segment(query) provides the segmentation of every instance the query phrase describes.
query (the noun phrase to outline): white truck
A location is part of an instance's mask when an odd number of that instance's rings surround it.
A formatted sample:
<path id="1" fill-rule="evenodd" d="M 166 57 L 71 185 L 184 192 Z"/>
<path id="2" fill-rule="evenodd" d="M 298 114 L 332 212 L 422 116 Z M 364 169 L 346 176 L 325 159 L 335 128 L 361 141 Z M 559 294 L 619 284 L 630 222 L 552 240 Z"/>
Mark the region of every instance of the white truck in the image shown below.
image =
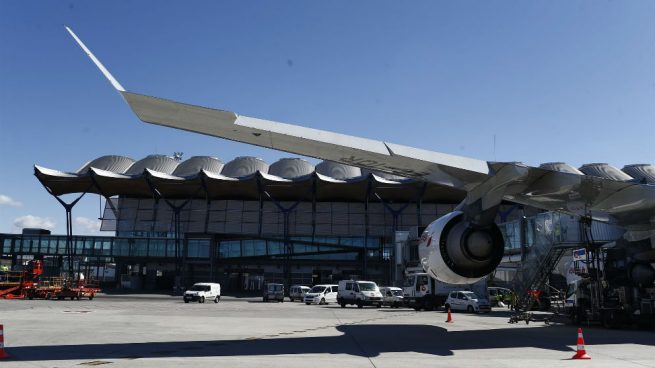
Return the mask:
<path id="1" fill-rule="evenodd" d="M 431 277 L 426 273 L 413 273 L 406 276 L 403 286 L 404 301 L 407 306 L 413 308 L 418 311 L 422 309 L 428 311 L 434 310 L 443 306 L 450 292 L 465 290 L 472 291 L 478 295 L 487 296 L 487 280 L 484 278 L 474 284 L 466 285 L 450 284 L 439 281 Z"/>

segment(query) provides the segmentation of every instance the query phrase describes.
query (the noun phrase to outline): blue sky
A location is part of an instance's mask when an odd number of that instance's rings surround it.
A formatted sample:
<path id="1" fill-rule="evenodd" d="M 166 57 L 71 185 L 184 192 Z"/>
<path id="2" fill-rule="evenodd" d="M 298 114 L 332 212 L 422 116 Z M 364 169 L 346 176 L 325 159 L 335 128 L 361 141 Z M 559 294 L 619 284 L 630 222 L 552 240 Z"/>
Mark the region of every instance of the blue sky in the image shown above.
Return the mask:
<path id="1" fill-rule="evenodd" d="M 655 163 L 655 2 L 645 1 L 428 1 L 424 2 L 364 1 L 298 2 L 212 1 L 177 2 L 147 1 L 33 1 L 0 1 L 0 169 L 0 232 L 18 231 L 15 225 L 39 225 L 51 227 L 55 233 L 65 233 L 65 212 L 33 176 L 33 164 L 73 172 L 88 160 L 110 153 L 139 159 L 149 154 L 213 155 L 227 161 L 242 155 L 259 156 L 270 163 L 289 154 L 141 123 L 64 30 L 68 24 L 128 90 L 194 104 L 231 110 L 242 114 L 372 138 L 486 160 L 519 161 L 535 165 L 550 161 L 566 161 L 576 166 L 590 162 L 606 162 L 620 167 L 633 163 Z M 93 233 L 99 216 L 98 196 L 86 196 L 74 210 L 75 233 Z"/>

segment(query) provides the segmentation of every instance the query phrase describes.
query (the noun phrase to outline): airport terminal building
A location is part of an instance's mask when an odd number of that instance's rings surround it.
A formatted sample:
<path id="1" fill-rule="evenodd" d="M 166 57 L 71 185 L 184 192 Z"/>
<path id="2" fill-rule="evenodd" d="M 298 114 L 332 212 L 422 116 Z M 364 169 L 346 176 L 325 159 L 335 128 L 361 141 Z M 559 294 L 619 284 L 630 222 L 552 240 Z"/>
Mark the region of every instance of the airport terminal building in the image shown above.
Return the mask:
<path id="1" fill-rule="evenodd" d="M 72 228 L 72 246 L 68 250 L 67 237 L 43 234 L 2 235 L 3 254 L 11 256 L 16 265 L 24 257 L 43 255 L 54 272 L 68 267 L 87 272 L 126 287 L 152 289 L 170 289 L 177 282 L 186 285 L 201 281 L 218 281 L 228 290 L 258 290 L 266 282 L 313 284 L 355 277 L 371 279 L 385 284 L 402 278 L 402 263 L 418 261 L 416 251 L 395 249 L 396 245 L 417 234 L 433 220 L 451 211 L 466 195 L 460 190 L 325 161 L 315 166 L 300 158 L 282 159 L 270 165 L 255 157 L 239 157 L 225 163 L 214 157 L 193 157 L 183 160 L 161 155 L 152 155 L 137 161 L 123 156 L 103 156 L 89 162 L 74 172 L 64 172 L 35 166 L 35 175 L 48 192 L 74 213 L 74 203 L 62 202 L 61 196 L 67 194 L 83 195 L 96 194 L 106 198 L 101 230 L 116 236 L 76 236 Z M 109 275 L 105 275 L 113 264 L 116 270 Z"/>
<path id="2" fill-rule="evenodd" d="M 368 171 L 338 163 L 324 161 L 315 166 L 301 158 L 284 158 L 270 165 L 255 157 L 239 157 L 225 163 L 214 157 L 198 156 L 183 160 L 179 157 L 152 155 L 137 161 L 123 156 L 103 156 L 88 162 L 75 172 L 65 172 L 34 166 L 35 176 L 55 199 L 61 203 L 67 218 L 67 235 L 52 235 L 47 232 L 26 230 L 21 234 L 0 234 L 2 263 L 18 267 L 33 257 L 44 257 L 47 273 L 83 272 L 104 282 L 106 287 L 169 290 L 175 285 L 188 286 L 195 282 L 219 281 L 225 290 L 232 292 L 260 290 L 265 282 L 312 285 L 352 278 L 369 279 L 384 284 L 399 284 L 407 270 L 418 269 L 417 237 L 428 224 L 453 210 L 465 198 L 465 192 L 451 187 Z M 537 246 L 548 247 L 555 243 L 576 246 L 583 242 L 577 219 L 572 216 L 541 211 L 508 204 L 501 206 L 498 217 L 505 243 L 505 258 L 493 276 L 502 283 L 511 281 L 530 247 L 537 256 Z M 77 236 L 72 227 L 72 214 L 78 199 L 91 193 L 105 199 L 101 230 L 108 232 L 109 236 Z M 589 164 L 577 169 L 560 163 L 541 165 L 552 170 L 598 176 L 610 176 L 615 180 L 638 180 L 655 183 L 655 171 L 651 165 L 628 165 L 622 171 L 605 164 Z M 595 224 L 595 240 L 616 239 L 616 231 Z M 62 195 L 73 195 L 74 200 L 65 202 Z"/>

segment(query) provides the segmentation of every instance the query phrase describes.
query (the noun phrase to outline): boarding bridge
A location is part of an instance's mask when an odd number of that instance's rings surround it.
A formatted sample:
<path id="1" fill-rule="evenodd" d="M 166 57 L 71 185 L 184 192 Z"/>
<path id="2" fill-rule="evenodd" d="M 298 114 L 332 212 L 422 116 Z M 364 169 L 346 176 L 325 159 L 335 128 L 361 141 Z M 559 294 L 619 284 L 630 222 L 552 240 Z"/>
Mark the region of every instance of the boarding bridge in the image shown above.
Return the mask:
<path id="1" fill-rule="evenodd" d="M 521 218 L 514 221 L 503 223 L 499 225 L 505 240 L 505 256 L 500 268 L 514 268 L 515 273 L 509 285 L 516 293 L 516 304 L 522 309 L 529 308 L 533 299 L 532 290 L 542 290 L 553 271 L 565 254 L 570 254 L 572 249 L 583 248 L 590 246 L 599 246 L 617 239 L 622 235 L 623 230 L 614 226 L 593 221 L 589 222 L 581 221 L 580 217 L 554 212 L 545 212 L 534 216 Z M 560 285 L 559 291 L 566 285 Z"/>

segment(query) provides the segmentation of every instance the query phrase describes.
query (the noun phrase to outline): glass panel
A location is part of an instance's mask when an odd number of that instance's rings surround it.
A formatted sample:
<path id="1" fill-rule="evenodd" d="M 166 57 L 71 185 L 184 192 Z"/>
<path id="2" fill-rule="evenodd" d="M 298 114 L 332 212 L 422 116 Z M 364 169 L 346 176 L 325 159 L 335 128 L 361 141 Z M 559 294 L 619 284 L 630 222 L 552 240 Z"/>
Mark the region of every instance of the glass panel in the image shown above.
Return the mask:
<path id="1" fill-rule="evenodd" d="M 210 239 L 191 239 L 187 241 L 187 256 L 194 258 L 209 258 L 209 249 Z"/>
<path id="2" fill-rule="evenodd" d="M 255 249 L 254 245 L 255 241 L 253 240 L 244 240 L 242 241 L 243 247 L 243 256 L 245 257 L 250 256 L 254 256 L 255 254 Z"/>
<path id="3" fill-rule="evenodd" d="M 169 257 L 175 257 L 175 240 L 173 239 L 169 239 L 171 240 L 167 240 L 167 252 L 166 256 Z"/>
<path id="4" fill-rule="evenodd" d="M 268 254 L 271 255 L 277 255 L 285 253 L 283 251 L 284 247 L 283 243 L 276 241 L 268 241 L 267 248 L 268 246 Z"/>
<path id="5" fill-rule="evenodd" d="M 149 254 L 147 254 L 151 257 L 165 257 L 166 255 L 166 243 L 165 239 L 152 239 L 150 240 L 149 249 Z"/>
<path id="6" fill-rule="evenodd" d="M 81 255 L 83 251 L 84 247 L 84 242 L 83 238 L 75 237 L 74 240 L 74 244 L 75 254 L 77 255 Z"/>
<path id="7" fill-rule="evenodd" d="M 60 237 L 58 240 L 58 245 L 57 254 L 63 255 L 67 253 L 67 239 L 64 237 Z"/>
<path id="8" fill-rule="evenodd" d="M 114 254 L 117 256 L 129 256 L 129 244 L 128 239 L 121 238 L 117 238 L 114 242 Z"/>
<path id="9" fill-rule="evenodd" d="M 95 250 L 95 242 L 93 238 L 86 238 L 86 239 L 84 242 L 84 254 L 88 255 L 89 254 L 94 254 Z"/>
<path id="10" fill-rule="evenodd" d="M 133 244 L 132 247 L 132 255 L 137 256 L 143 256 L 143 257 L 147 256 L 148 244 L 148 239 L 136 239 Z"/>
<path id="11" fill-rule="evenodd" d="M 13 238 L 4 238 L 3 243 L 3 248 L 2 253 L 12 253 L 12 248 L 11 250 L 12 242 Z"/>
<path id="12" fill-rule="evenodd" d="M 255 243 L 255 255 L 258 256 L 264 256 L 267 254 L 266 251 L 266 241 L 264 240 L 256 240 Z"/>
<path id="13" fill-rule="evenodd" d="M 237 240 L 238 241 L 224 241 L 220 243 L 219 254 L 219 258 L 235 258 L 241 256 L 241 242 Z"/>

